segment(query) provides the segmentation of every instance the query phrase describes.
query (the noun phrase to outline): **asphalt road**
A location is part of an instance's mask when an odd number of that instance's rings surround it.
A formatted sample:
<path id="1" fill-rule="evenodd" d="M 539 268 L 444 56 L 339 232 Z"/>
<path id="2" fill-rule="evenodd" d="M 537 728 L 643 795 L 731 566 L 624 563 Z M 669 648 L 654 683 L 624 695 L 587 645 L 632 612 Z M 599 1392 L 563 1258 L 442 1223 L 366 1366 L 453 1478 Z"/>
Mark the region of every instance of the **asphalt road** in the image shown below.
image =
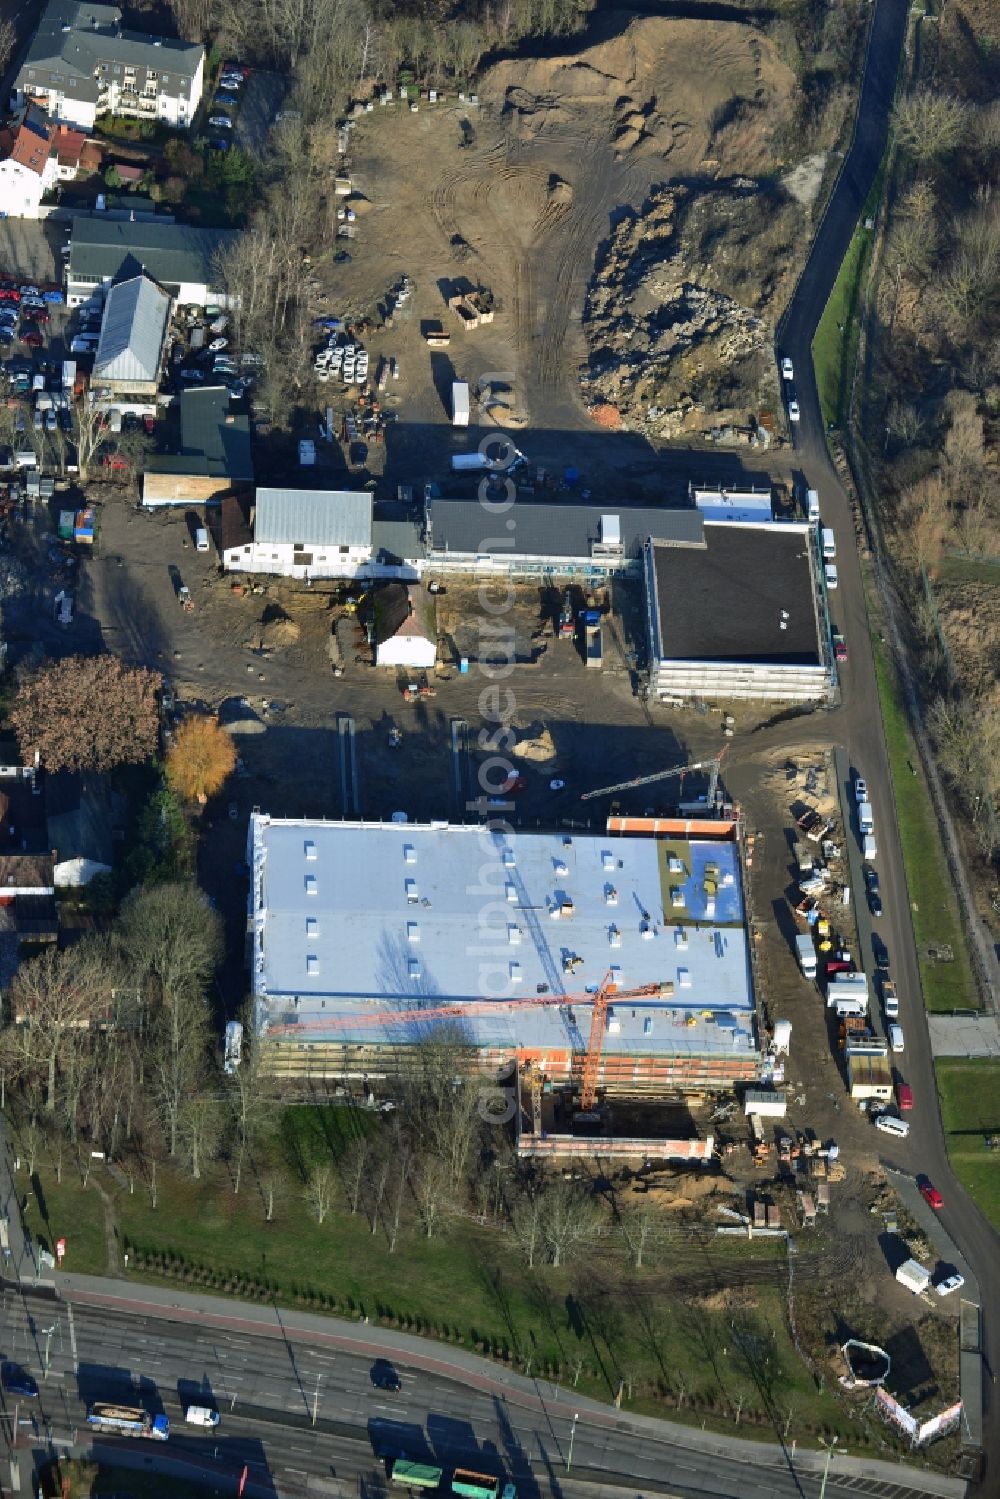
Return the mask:
<path id="1" fill-rule="evenodd" d="M 917 956 L 878 697 L 862 579 L 849 500 L 830 461 L 811 359 L 812 339 L 887 144 L 889 114 L 909 9 L 908 0 L 879 0 L 873 19 L 855 137 L 793 300 L 779 330 L 778 355 L 792 357 L 801 419 L 791 427 L 801 480 L 819 491 L 823 525 L 833 528 L 837 542 L 838 587 L 830 596 L 832 621 L 846 637 L 850 659 L 843 669 L 843 706 L 836 715 L 836 737 L 848 750 L 852 766 L 867 779 L 875 819 L 884 916 L 874 925 L 888 947 L 892 973 L 900 995 L 900 1017 L 907 1044 L 898 1069 L 915 1093 L 909 1139 L 892 1143 L 891 1160 L 906 1171 L 927 1174 L 944 1196 L 941 1221 L 972 1267 L 980 1286 L 985 1323 L 984 1352 L 988 1371 L 998 1363 L 997 1334 L 991 1323 L 1000 1304 L 1000 1239 L 953 1176 L 946 1153 L 926 1017 L 922 1006 Z M 1000 1406 L 988 1377 L 985 1383 L 984 1448 L 987 1455 L 987 1488 L 996 1493 L 1000 1468 Z"/>
<path id="2" fill-rule="evenodd" d="M 168 1448 L 142 1444 L 144 1456 L 186 1457 L 204 1464 L 219 1476 L 237 1476 L 246 1463 L 253 1495 L 295 1491 L 310 1480 L 335 1479 L 352 1494 L 375 1495 L 386 1491 L 385 1457 L 405 1455 L 444 1467 L 464 1464 L 513 1477 L 523 1499 L 550 1493 L 573 1499 L 573 1480 L 631 1491 L 766 1499 L 772 1495 L 814 1499 L 820 1480 L 815 1455 L 762 1447 L 748 1460 L 739 1441 L 709 1436 L 710 1448 L 662 1423 L 639 1423 L 540 1383 L 529 1399 L 488 1378 L 411 1368 L 396 1357 L 403 1388 L 396 1396 L 374 1389 L 371 1382 L 372 1356 L 310 1342 L 294 1331 L 269 1337 L 221 1325 L 223 1319 L 192 1315 L 185 1323 L 137 1303 L 134 1312 L 7 1294 L 3 1311 L 3 1354 L 35 1372 L 42 1390 L 38 1402 L 7 1402 L 7 1420 L 17 1420 L 22 1440 L 50 1441 L 58 1448 L 86 1445 L 85 1406 L 97 1398 L 125 1400 L 133 1389 L 150 1412 L 165 1411 L 173 1425 Z M 879 1475 L 839 1474 L 834 1462 L 826 1494 L 901 1499 L 914 1493 L 949 1492 L 947 1485 L 924 1486 L 901 1468 L 901 1482 L 887 1481 L 888 1464 Z M 223 1416 L 217 1432 L 204 1433 L 182 1425 L 183 1407 L 196 1401 L 215 1404 Z M 101 1439 L 102 1449 L 134 1451 L 138 1445 Z M 451 1351 L 440 1349 L 442 1368 Z"/>

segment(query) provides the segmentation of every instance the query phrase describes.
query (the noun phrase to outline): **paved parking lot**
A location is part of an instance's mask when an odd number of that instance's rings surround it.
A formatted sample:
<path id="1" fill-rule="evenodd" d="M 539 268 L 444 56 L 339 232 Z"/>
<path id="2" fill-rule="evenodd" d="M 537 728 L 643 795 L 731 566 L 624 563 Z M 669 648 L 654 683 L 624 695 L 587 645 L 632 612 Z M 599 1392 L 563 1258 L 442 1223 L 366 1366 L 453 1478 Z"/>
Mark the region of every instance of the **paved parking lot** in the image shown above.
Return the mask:
<path id="1" fill-rule="evenodd" d="M 234 134 L 237 145 L 243 149 L 258 153 L 262 151 L 275 116 L 281 107 L 287 87 L 287 79 L 271 72 L 255 71 L 248 78 L 241 92 L 241 101 Z"/>
<path id="2" fill-rule="evenodd" d="M 69 223 L 59 220 L 34 221 L 8 218 L 0 220 L 0 272 L 15 275 L 27 280 L 62 282 L 62 260 L 59 252 L 68 237 Z"/>

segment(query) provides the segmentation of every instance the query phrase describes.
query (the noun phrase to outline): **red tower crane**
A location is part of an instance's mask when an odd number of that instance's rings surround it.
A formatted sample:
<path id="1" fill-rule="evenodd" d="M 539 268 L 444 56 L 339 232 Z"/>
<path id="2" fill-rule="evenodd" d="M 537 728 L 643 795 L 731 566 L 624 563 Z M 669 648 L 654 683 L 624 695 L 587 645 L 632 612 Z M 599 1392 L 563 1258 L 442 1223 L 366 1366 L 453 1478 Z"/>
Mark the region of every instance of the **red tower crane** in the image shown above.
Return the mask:
<path id="1" fill-rule="evenodd" d="M 668 983 L 660 982 L 629 989 L 619 989 L 610 969 L 596 992 L 570 995 L 538 995 L 491 1001 L 477 1000 L 464 1004 L 450 1004 L 393 1011 L 378 1010 L 347 1016 L 330 1016 L 322 1019 L 273 1025 L 268 1028 L 268 1034 L 275 1037 L 299 1035 L 305 1032 L 353 1029 L 419 1021 L 457 1020 L 507 1009 L 514 1011 L 540 1007 L 565 1007 L 588 1004 L 592 1006 L 591 1023 L 583 1067 L 581 1091 L 581 1109 L 586 1113 L 594 1108 L 609 1004 L 614 999 L 625 1000 L 666 994 L 672 991 Z"/>

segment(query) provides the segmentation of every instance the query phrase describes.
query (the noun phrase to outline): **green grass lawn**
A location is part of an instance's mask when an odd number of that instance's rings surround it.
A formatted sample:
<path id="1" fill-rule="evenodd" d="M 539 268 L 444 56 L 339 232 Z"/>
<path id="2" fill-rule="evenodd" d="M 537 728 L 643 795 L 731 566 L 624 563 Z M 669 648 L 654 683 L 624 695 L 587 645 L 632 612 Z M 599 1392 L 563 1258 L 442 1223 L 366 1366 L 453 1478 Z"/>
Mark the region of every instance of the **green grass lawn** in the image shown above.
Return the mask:
<path id="1" fill-rule="evenodd" d="M 875 234 L 863 227 L 866 218 L 875 216 L 884 186 L 886 163 L 882 161 L 860 217 L 860 226 L 853 235 L 814 337 L 812 353 L 823 419 L 827 425 L 842 428 L 846 425 L 860 334 L 862 305 Z"/>
<path id="2" fill-rule="evenodd" d="M 873 638 L 876 672 L 893 782 L 896 807 L 921 972 L 924 1001 L 928 1010 L 937 1011 L 979 1007 L 979 998 L 968 959 L 957 901 L 946 863 L 937 822 L 892 669 L 878 640 Z M 949 945 L 955 954 L 953 962 L 937 963 L 926 957 L 929 946 Z M 917 767 L 918 774 L 911 774 L 910 765 Z"/>
<path id="3" fill-rule="evenodd" d="M 26 1227 L 37 1241 L 54 1253 L 55 1241 L 62 1237 L 66 1239 L 67 1252 L 64 1264 L 66 1269 L 82 1273 L 103 1274 L 106 1268 L 105 1225 L 102 1199 L 92 1182 L 84 1189 L 75 1165 L 64 1166 L 61 1185 L 57 1180 L 55 1168 L 44 1160 L 35 1169 L 36 1186 L 30 1182 L 24 1169 L 17 1176 L 18 1189 L 22 1197 L 28 1193 L 28 1204 L 24 1215 Z"/>
<path id="4" fill-rule="evenodd" d="M 987 1150 L 986 1136 L 1000 1136 L 1000 1061 L 992 1059 L 940 1059 L 936 1064 L 937 1085 L 949 1154 L 955 1172 L 984 1214 L 1000 1230 L 1000 1151 Z"/>
<path id="5" fill-rule="evenodd" d="M 996 585 L 1000 583 L 1000 562 L 962 556 L 945 555 L 937 567 L 937 578 L 944 582 L 972 582 Z"/>
<path id="6" fill-rule="evenodd" d="M 872 234 L 860 228 L 854 234 L 815 335 L 812 351 L 822 414 L 826 424 L 842 428 L 846 423 L 860 327 L 861 297 L 870 257 Z"/>
<path id="7" fill-rule="evenodd" d="M 732 1424 L 737 1410 L 749 1436 L 792 1416 L 790 1431 L 804 1441 L 825 1428 L 862 1437 L 831 1396 L 817 1387 L 791 1342 L 785 1315 L 783 1281 L 728 1293 L 719 1289 L 732 1265 L 784 1259 L 784 1245 L 776 1241 L 717 1240 L 672 1226 L 641 1272 L 626 1267 L 608 1223 L 586 1251 L 565 1267 L 529 1266 L 503 1227 L 458 1214 L 431 1241 L 424 1237 L 407 1204 L 394 1253 L 383 1220 L 373 1235 L 366 1213 L 350 1214 L 343 1195 L 322 1226 L 309 1213 L 299 1184 L 313 1161 L 336 1161 L 353 1135 L 389 1128 L 387 1121 L 366 1111 L 325 1107 L 278 1110 L 258 1170 L 247 1168 L 237 1195 L 226 1162 L 216 1162 L 195 1182 L 181 1164 L 158 1163 L 156 1208 L 146 1179 L 136 1173 L 133 1193 L 100 1165 L 86 1190 L 74 1169 L 56 1184 L 53 1163 L 43 1156 L 36 1164 L 40 1193 L 29 1200 L 28 1227 L 51 1243 L 66 1235 L 68 1269 L 105 1273 L 105 1221 L 98 1183 L 112 1198 L 121 1244 L 130 1248 L 129 1278 L 172 1283 L 186 1289 L 248 1294 L 251 1299 L 360 1316 L 490 1354 L 521 1370 L 556 1378 L 598 1397 L 611 1400 L 624 1380 L 628 1408 L 672 1415 L 681 1396 L 680 1419 Z M 263 1188 L 270 1170 L 283 1166 L 286 1184 L 268 1223 Z M 680 1296 L 674 1276 L 680 1270 L 698 1279 Z"/>

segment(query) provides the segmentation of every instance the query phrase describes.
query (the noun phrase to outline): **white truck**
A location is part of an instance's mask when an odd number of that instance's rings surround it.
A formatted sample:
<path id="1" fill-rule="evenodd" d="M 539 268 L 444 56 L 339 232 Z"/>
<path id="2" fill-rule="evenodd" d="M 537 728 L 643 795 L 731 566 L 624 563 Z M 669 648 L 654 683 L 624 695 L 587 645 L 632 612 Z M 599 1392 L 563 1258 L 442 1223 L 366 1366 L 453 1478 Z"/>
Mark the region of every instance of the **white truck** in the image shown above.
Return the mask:
<path id="1" fill-rule="evenodd" d="M 815 946 L 811 935 L 797 935 L 795 939 L 796 956 L 803 976 L 810 980 L 814 980 L 817 975 L 817 962 Z"/>
<path id="2" fill-rule="evenodd" d="M 925 1267 L 915 1260 L 911 1258 L 903 1262 L 896 1271 L 896 1279 L 912 1291 L 915 1295 L 919 1295 L 926 1291 L 931 1282 L 931 1274 Z"/>
<path id="3" fill-rule="evenodd" d="M 452 424 L 457 427 L 468 427 L 470 418 L 470 404 L 469 385 L 464 382 L 453 382 L 452 389 L 452 407 L 453 411 Z"/>

